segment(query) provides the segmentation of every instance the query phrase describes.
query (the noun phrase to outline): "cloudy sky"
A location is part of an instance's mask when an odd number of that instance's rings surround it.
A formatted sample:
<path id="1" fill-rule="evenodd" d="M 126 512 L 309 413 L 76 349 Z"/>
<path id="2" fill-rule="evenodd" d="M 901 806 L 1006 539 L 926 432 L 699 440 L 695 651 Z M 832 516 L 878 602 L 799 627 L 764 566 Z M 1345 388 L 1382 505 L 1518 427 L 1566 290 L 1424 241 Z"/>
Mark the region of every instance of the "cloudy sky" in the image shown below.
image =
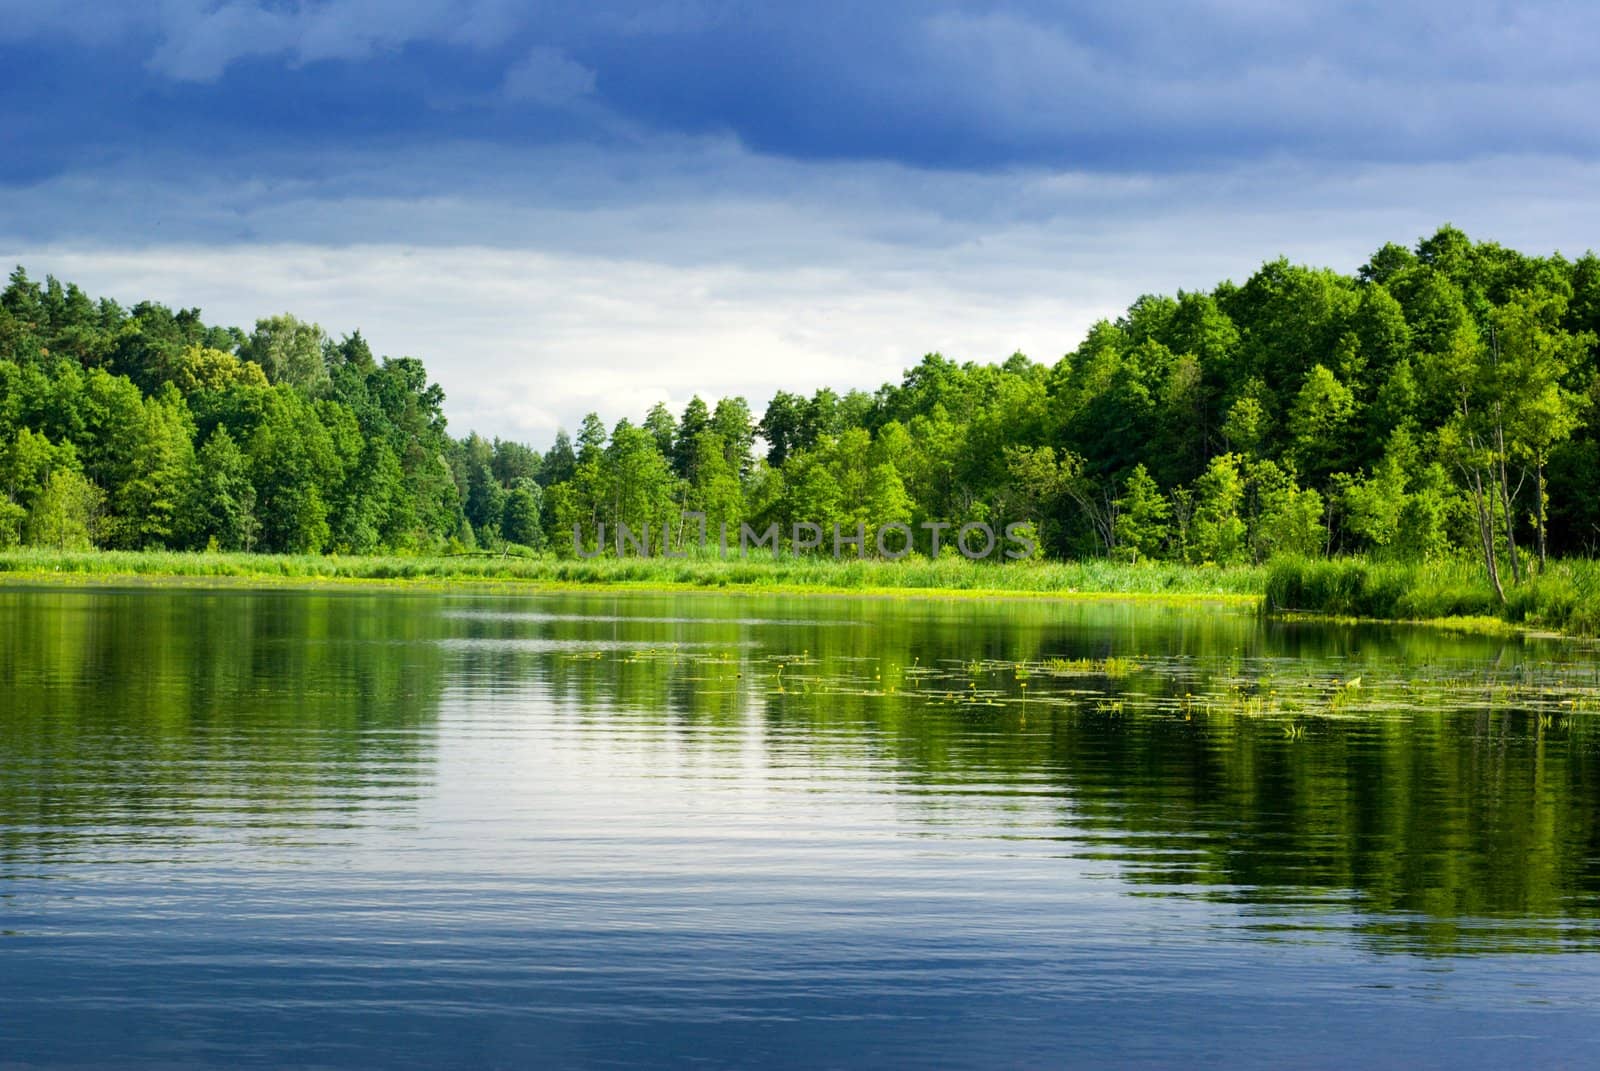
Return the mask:
<path id="1" fill-rule="evenodd" d="M 1600 69 L 1593 60 L 1600 15 L 1589 2 L 1279 3 L 1263 0 L 1085 5 L 1024 0 L 767 3 L 461 0 L 150 0 L 137 4 L 0 0 L 0 258 L 129 302 L 149 296 L 229 324 L 290 310 L 338 335 L 359 326 L 381 353 L 420 355 L 446 390 L 452 427 L 544 443 L 588 410 L 636 418 L 654 401 L 743 392 L 759 410 L 776 388 L 875 387 L 929 351 L 987 361 L 1020 351 L 1051 361 L 1140 294 L 1241 279 L 1274 255 L 1353 271 L 1384 240 L 1413 241 L 1446 221 L 1532 252 L 1600 247 Z"/>

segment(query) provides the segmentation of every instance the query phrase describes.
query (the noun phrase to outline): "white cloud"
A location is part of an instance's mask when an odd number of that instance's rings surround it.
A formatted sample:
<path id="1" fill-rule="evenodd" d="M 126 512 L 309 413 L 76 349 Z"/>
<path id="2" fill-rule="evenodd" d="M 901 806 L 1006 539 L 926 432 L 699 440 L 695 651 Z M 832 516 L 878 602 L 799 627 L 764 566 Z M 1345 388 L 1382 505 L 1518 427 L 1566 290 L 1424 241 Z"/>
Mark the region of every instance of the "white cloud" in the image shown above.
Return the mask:
<path id="1" fill-rule="evenodd" d="M 508 99 L 550 107 L 558 107 L 592 94 L 595 88 L 595 72 L 570 59 L 557 50 L 541 46 L 533 48 L 523 59 L 509 68 L 503 81 L 503 92 Z"/>
<path id="2" fill-rule="evenodd" d="M 169 27 L 166 36 L 149 60 L 151 68 L 179 81 L 214 81 L 236 59 L 250 55 L 271 55 L 290 49 L 299 35 L 293 16 L 280 11 L 269 11 L 245 0 L 236 0 L 197 16 L 183 24 Z"/>
<path id="3" fill-rule="evenodd" d="M 449 197 L 394 185 L 360 157 L 321 160 L 321 173 L 289 183 L 192 180 L 114 169 L 13 190 L 0 206 L 0 262 L 78 282 L 92 293 L 202 307 L 210 321 L 243 325 L 286 309 L 339 333 L 360 327 L 380 353 L 421 356 L 448 393 L 451 426 L 547 444 L 558 423 L 571 429 L 586 410 L 637 419 L 656 399 L 680 406 L 693 394 L 744 394 L 758 410 L 776 389 L 874 388 L 934 349 L 956 359 L 998 360 L 1018 349 L 1047 362 L 1075 346 L 1095 318 L 1116 315 L 1139 295 L 1241 279 L 1276 255 L 1351 271 L 1385 240 L 1411 242 L 1447 221 L 1521 249 L 1577 254 L 1600 243 L 1600 167 L 1560 159 L 1507 157 L 1469 168 L 1442 166 L 1320 168 L 1282 164 L 1184 176 L 1098 176 L 1045 171 L 956 176 L 877 165 L 805 165 L 750 156 L 723 142 L 657 143 L 633 158 L 568 150 L 510 156 L 470 147 L 421 158 L 399 178 L 432 192 L 443 175 L 465 175 Z"/>
<path id="4" fill-rule="evenodd" d="M 513 12 L 502 2 L 478 2 L 464 8 L 447 0 L 410 0 L 405 4 L 380 0 L 347 0 L 290 6 L 264 4 L 256 0 L 233 0 L 215 7 L 192 0 L 170 0 L 146 13 L 161 41 L 148 60 L 150 68 L 178 81 L 213 82 L 236 60 L 251 56 L 287 56 L 294 64 L 326 60 L 357 60 L 419 40 L 438 39 L 481 48 L 495 44 L 515 26 Z"/>
<path id="5" fill-rule="evenodd" d="M 422 356 L 447 393 L 452 426 L 547 444 L 559 424 L 572 429 L 583 412 L 595 408 L 609 424 L 624 415 L 636 420 L 658 399 L 680 407 L 692 395 L 745 394 L 759 410 L 775 390 L 879 385 L 927 350 L 999 360 L 1018 347 L 1048 350 L 1083 330 L 1099 310 L 1082 298 L 1044 293 L 969 292 L 932 280 L 859 275 L 840 268 L 773 272 L 734 267 L 689 268 L 645 262 L 472 247 L 410 249 L 393 246 L 318 247 L 281 245 L 240 247 L 162 247 L 131 251 L 49 248 L 21 253 L 28 265 L 127 301 L 151 297 L 176 305 L 200 305 L 210 320 L 248 325 L 254 317 L 288 309 L 338 334 L 359 327 L 377 352 Z"/>

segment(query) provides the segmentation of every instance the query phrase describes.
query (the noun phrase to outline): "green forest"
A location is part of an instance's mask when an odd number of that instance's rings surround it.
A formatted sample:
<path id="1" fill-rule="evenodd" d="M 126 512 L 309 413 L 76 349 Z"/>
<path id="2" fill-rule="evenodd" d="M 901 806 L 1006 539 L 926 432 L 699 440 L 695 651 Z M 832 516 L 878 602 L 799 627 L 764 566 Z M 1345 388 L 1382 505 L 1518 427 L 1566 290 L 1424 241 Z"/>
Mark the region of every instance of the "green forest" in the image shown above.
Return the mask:
<path id="1" fill-rule="evenodd" d="M 692 399 L 680 414 L 661 404 L 608 427 L 596 413 L 545 448 L 447 431 L 443 393 L 415 357 L 376 357 L 358 331 L 337 338 L 288 314 L 259 320 L 252 331 L 206 325 L 199 312 L 144 302 L 128 308 L 18 267 L 0 299 L 0 546 L 359 554 L 473 551 L 572 555 L 574 526 L 592 543 L 601 525 L 667 526 L 680 547 L 700 542 L 699 513 L 709 528 L 811 522 L 853 530 L 895 523 L 1029 522 L 1043 557 L 1245 564 L 1286 554 L 1400 561 L 1472 558 L 1497 592 L 1538 572 L 1551 556 L 1592 556 L 1600 542 L 1600 381 L 1596 375 L 1600 258 L 1527 255 L 1447 226 L 1411 247 L 1388 243 L 1353 275 L 1271 260 L 1242 283 L 1138 299 L 1119 318 L 1096 323 L 1076 349 L 1047 364 L 1017 353 L 1000 363 L 959 363 L 934 353 L 878 391 L 777 393 L 758 414 L 744 398 Z"/>

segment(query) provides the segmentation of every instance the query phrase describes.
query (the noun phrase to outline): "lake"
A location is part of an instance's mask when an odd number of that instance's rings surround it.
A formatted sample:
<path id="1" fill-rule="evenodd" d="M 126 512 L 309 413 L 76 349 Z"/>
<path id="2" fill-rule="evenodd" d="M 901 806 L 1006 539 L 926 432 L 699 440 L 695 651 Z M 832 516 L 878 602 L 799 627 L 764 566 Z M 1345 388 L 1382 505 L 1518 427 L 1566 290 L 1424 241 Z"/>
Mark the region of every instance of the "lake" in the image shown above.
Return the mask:
<path id="1" fill-rule="evenodd" d="M 1237 608 L 1129 602 L 604 594 L 495 595 L 353 590 L 54 589 L 0 589 L 0 1066 L 195 1066 L 1167 1067 L 1590 1066 L 1600 1031 L 1600 664 L 1592 647 L 1545 639 L 1265 620 Z"/>

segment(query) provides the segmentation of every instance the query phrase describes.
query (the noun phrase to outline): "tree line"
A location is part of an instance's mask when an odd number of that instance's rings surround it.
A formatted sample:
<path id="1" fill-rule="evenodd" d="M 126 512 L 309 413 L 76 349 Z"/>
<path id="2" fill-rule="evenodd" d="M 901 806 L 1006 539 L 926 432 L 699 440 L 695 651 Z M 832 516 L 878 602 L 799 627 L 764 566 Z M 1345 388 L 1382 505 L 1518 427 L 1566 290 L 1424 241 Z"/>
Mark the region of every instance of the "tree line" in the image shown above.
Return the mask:
<path id="1" fill-rule="evenodd" d="M 777 393 L 758 417 L 743 398 L 693 399 L 677 414 L 663 404 L 607 428 L 596 413 L 542 452 L 521 443 L 447 434 L 441 392 L 415 358 L 375 358 L 358 331 L 339 340 L 288 315 L 258 321 L 252 333 L 204 325 L 198 311 L 93 300 L 75 287 L 14 272 L 0 302 L 0 543 L 359 553 L 511 546 L 571 554 L 574 528 L 592 542 L 603 525 L 665 525 L 680 545 L 699 541 L 699 524 L 828 526 L 1029 521 L 1042 554 L 1237 563 L 1285 552 L 1415 559 L 1473 553 L 1496 589 L 1534 573 L 1553 554 L 1591 554 L 1600 542 L 1600 429 L 1596 422 L 1600 258 L 1526 255 L 1447 226 L 1412 247 L 1385 244 L 1353 276 L 1271 260 L 1243 283 L 1138 299 L 1118 318 L 1097 323 L 1077 348 L 1049 365 L 1017 353 L 1001 363 L 959 363 L 934 353 L 878 391 Z"/>

